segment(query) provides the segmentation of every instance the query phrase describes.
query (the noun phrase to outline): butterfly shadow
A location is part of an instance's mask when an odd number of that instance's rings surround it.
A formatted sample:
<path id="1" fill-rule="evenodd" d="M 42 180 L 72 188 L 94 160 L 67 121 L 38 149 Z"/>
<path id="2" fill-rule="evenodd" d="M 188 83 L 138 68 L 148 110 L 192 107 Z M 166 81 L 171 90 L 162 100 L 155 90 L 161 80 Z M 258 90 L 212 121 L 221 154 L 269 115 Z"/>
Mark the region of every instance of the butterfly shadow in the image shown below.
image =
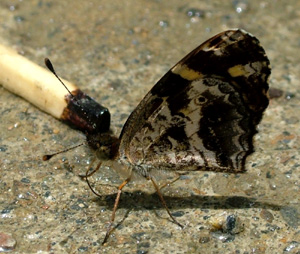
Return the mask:
<path id="1" fill-rule="evenodd" d="M 185 215 L 184 209 L 192 208 L 209 209 L 237 209 L 258 208 L 275 210 L 278 211 L 285 205 L 279 205 L 266 201 L 259 201 L 255 198 L 240 196 L 203 196 L 177 197 L 172 197 L 164 195 L 164 198 L 173 217 L 181 217 Z M 155 215 L 162 218 L 157 212 L 157 210 L 163 208 L 158 195 L 156 193 L 150 194 L 138 191 L 133 192 L 123 192 L 117 209 L 124 209 L 126 210 L 121 219 L 115 224 L 110 233 L 121 226 L 128 217 L 132 210 L 154 210 Z M 104 195 L 93 200 L 100 206 L 106 206 L 112 211 L 115 203 L 116 194 Z M 174 208 L 177 211 L 173 212 Z"/>
<path id="2" fill-rule="evenodd" d="M 195 196 L 195 195 L 188 197 L 173 197 L 165 195 L 164 194 L 164 198 L 167 204 L 168 208 L 172 211 L 172 209 L 185 209 L 189 208 L 212 209 L 218 210 L 219 209 L 237 209 L 258 208 L 274 210 L 279 210 L 287 205 L 281 205 L 275 204 L 270 201 L 266 200 L 259 200 L 256 198 L 241 196 Z M 151 210 L 155 210 L 163 208 L 158 196 L 156 193 L 150 194 L 138 191 L 133 192 L 123 192 L 117 209 L 140 210 L 144 209 Z M 108 194 L 94 200 L 100 206 L 105 206 L 112 210 L 115 202 L 116 194 Z"/>

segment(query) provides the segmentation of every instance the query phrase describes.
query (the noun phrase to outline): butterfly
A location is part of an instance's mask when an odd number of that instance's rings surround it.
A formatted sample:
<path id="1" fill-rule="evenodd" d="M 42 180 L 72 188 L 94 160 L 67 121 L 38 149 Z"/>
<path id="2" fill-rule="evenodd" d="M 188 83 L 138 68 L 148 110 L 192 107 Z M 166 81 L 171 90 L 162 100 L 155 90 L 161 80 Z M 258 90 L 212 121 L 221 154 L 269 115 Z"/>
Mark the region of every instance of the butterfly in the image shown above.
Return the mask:
<path id="1" fill-rule="evenodd" d="M 128 177 L 119 187 L 111 219 L 103 243 L 107 241 L 111 231 L 123 187 L 130 181 L 133 173 L 141 175 L 152 182 L 162 203 L 173 221 L 181 226 L 171 214 L 162 195 L 153 175 L 155 171 L 187 172 L 192 171 L 210 171 L 234 173 L 241 173 L 246 171 L 245 166 L 246 159 L 254 151 L 253 137 L 257 132 L 257 127 L 269 102 L 268 95 L 268 79 L 271 73 L 270 64 L 265 52 L 257 38 L 243 30 L 233 29 L 219 33 L 203 43 L 187 55 L 165 74 L 146 95 L 128 118 L 118 139 L 107 132 L 87 135 L 88 144 L 97 151 L 101 159 L 115 160 L 131 172 Z M 96 170 L 100 168 L 102 161 L 97 165 Z"/>

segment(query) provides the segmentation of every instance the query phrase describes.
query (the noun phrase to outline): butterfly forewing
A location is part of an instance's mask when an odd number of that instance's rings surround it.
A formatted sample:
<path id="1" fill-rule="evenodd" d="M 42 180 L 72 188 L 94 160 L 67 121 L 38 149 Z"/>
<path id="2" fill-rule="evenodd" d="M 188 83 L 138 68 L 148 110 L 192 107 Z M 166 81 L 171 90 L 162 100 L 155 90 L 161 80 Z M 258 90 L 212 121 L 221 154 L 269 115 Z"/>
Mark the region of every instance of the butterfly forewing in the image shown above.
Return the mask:
<path id="1" fill-rule="evenodd" d="M 129 117 L 122 131 L 120 138 L 120 158 L 139 168 L 143 167 L 146 171 L 152 168 L 174 170 L 203 170 L 237 172 L 244 171 L 246 157 L 253 152 L 252 138 L 256 132 L 256 125 L 260 122 L 263 112 L 268 104 L 267 92 L 268 88 L 267 80 L 270 73 L 269 62 L 263 49 L 256 38 L 241 30 L 229 30 L 215 36 L 198 47 L 185 57 L 168 72 L 149 92 Z"/>

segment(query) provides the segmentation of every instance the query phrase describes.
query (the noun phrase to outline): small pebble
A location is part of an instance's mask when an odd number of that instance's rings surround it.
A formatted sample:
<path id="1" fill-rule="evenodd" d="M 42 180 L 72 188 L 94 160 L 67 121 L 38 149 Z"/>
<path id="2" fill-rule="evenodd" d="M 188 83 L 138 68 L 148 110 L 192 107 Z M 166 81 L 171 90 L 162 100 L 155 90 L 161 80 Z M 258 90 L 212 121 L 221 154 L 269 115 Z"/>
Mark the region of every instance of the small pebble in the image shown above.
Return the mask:
<path id="1" fill-rule="evenodd" d="M 264 209 L 260 212 L 260 217 L 262 218 L 266 221 L 270 223 L 272 222 L 274 218 L 271 212 L 268 211 Z"/>
<path id="2" fill-rule="evenodd" d="M 233 5 L 235 9 L 235 10 L 237 13 L 241 13 L 246 11 L 250 8 L 248 6 L 249 4 L 247 0 L 235 0 L 233 1 Z"/>
<path id="3" fill-rule="evenodd" d="M 291 241 L 293 242 L 290 242 L 288 246 L 284 249 L 284 253 L 299 253 L 300 251 L 300 243 L 296 241 Z M 291 252 L 292 251 L 294 252 Z M 297 251 L 299 252 L 296 252 Z"/>
<path id="4" fill-rule="evenodd" d="M 16 241 L 10 233 L 0 232 L 0 252 L 10 251 L 14 250 L 14 249 L 16 245 Z"/>

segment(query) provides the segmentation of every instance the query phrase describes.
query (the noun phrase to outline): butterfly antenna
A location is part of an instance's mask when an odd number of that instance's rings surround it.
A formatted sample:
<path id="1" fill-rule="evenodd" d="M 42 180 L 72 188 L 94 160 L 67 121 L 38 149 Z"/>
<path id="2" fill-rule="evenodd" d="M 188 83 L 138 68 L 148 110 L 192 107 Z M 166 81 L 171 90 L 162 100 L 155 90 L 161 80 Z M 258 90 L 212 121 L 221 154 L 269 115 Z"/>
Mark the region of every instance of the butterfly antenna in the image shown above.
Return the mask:
<path id="1" fill-rule="evenodd" d="M 76 98 L 71 92 L 68 88 L 60 78 L 57 74 L 54 68 L 52 63 L 49 58 L 45 58 L 44 61 L 46 66 L 55 76 L 65 88 L 68 92 L 72 98 L 76 103 L 79 107 L 80 109 L 86 117 L 87 120 L 92 126 L 93 124 L 90 119 L 87 115 L 87 114 L 83 107 L 79 104 L 77 99 Z"/>
<path id="2" fill-rule="evenodd" d="M 93 132 L 99 128 L 100 128 L 99 123 L 100 120 L 101 125 L 107 126 L 108 124 L 108 127 L 100 127 L 105 129 L 105 131 L 101 129 L 97 131 L 104 132 L 105 132 L 109 129 L 110 119 L 110 115 L 108 109 L 97 103 L 91 98 L 87 95 L 83 93 L 79 90 L 81 93 L 76 94 L 72 94 L 71 92 L 62 80 L 57 74 L 49 58 L 45 58 L 44 61 L 46 66 L 65 88 L 70 95 L 71 99 L 69 100 L 72 101 L 72 105 L 77 106 L 72 110 L 74 111 L 79 110 L 82 114 L 83 115 L 78 117 L 81 118 L 88 123 L 88 126 L 93 129 L 92 133 Z M 94 110 L 98 110 L 97 114 L 95 114 Z M 93 117 L 94 115 L 95 120 L 97 123 L 94 122 Z M 87 135 L 88 130 L 84 129 Z M 81 100 L 82 98 L 86 98 L 82 101 Z"/>
<path id="3" fill-rule="evenodd" d="M 66 149 L 56 152 L 52 154 L 44 155 L 43 157 L 43 161 L 45 161 L 49 160 L 54 156 L 59 154 L 64 153 L 71 150 L 81 146 L 85 144 L 86 143 L 82 143 L 77 145 L 76 145 L 72 147 L 70 147 Z"/>
<path id="4" fill-rule="evenodd" d="M 64 83 L 59 77 L 56 73 L 56 72 L 50 60 L 51 59 L 45 58 L 44 61 L 46 66 L 55 76 L 61 83 L 66 89 L 71 96 L 72 97 L 74 98 L 74 96 L 67 87 Z"/>

